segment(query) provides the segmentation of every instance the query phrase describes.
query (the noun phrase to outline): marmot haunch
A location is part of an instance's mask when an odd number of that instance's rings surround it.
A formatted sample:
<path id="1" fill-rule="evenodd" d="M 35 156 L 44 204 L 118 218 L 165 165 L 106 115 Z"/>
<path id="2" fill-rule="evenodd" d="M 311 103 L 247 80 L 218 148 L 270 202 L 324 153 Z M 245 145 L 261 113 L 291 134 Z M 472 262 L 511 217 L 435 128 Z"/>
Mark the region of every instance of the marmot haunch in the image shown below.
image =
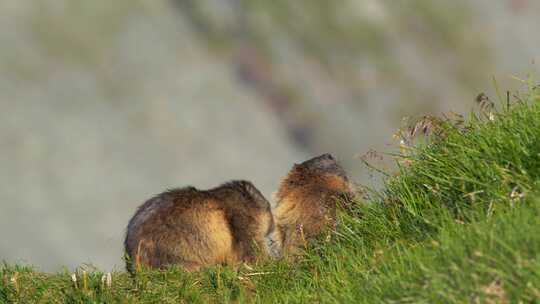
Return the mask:
<path id="1" fill-rule="evenodd" d="M 297 248 L 304 246 L 306 241 L 334 228 L 336 224 L 337 199 L 349 199 L 354 195 L 345 171 L 330 154 L 325 154 L 306 161 L 300 164 L 295 164 L 288 174 L 281 182 L 280 187 L 275 196 L 276 204 L 273 211 L 275 220 L 282 237 L 282 246 L 283 252 L 288 253 L 294 252 Z"/>
<path id="2" fill-rule="evenodd" d="M 127 270 L 132 272 L 141 266 L 159 268 L 174 264 L 179 265 L 190 272 L 201 267 L 219 264 L 235 264 L 239 262 L 253 262 L 259 253 L 277 258 L 281 253 L 281 241 L 279 233 L 275 226 L 269 203 L 255 186 L 247 181 L 232 181 L 215 188 L 205 191 L 190 187 L 171 190 L 158 195 L 142 204 L 128 223 L 125 244 Z"/>

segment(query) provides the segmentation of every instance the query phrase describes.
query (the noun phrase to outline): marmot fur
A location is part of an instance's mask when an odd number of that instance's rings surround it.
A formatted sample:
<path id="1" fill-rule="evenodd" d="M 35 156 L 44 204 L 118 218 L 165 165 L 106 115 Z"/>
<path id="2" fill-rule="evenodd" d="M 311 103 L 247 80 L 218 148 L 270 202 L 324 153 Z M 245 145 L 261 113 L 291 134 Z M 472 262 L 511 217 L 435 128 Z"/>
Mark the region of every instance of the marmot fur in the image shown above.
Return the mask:
<path id="1" fill-rule="evenodd" d="M 318 236 L 324 232 L 334 228 L 336 224 L 336 216 L 337 200 L 351 198 L 353 194 L 348 178 L 344 170 L 330 154 L 325 154 L 306 161 L 300 164 L 295 164 L 286 177 L 282 180 L 278 191 L 275 196 L 276 204 L 273 211 L 275 220 L 281 235 L 283 252 L 288 253 L 294 252 L 298 247 L 303 247 L 308 240 Z"/>
<path id="2" fill-rule="evenodd" d="M 141 266 L 157 268 L 173 264 L 179 265 L 189 271 L 196 270 L 203 266 L 219 264 L 234 264 L 240 262 L 253 262 L 259 253 L 277 258 L 281 253 L 280 247 L 281 243 L 279 232 L 275 226 L 269 203 L 255 186 L 247 181 L 232 181 L 206 191 L 188 187 L 167 191 L 150 199 L 140 206 L 129 222 L 124 244 L 127 257 L 127 270 L 132 272 Z"/>

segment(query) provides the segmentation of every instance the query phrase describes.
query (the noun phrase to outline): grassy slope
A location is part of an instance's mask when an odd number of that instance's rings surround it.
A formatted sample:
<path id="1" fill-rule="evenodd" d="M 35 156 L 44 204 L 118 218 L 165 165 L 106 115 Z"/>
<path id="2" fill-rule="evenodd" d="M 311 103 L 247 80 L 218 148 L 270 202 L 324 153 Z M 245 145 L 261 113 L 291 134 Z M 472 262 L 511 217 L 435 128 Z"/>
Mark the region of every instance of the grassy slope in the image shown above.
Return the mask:
<path id="1" fill-rule="evenodd" d="M 0 268 L 0 302 L 56 302 L 60 303 L 101 302 L 153 302 L 157 303 L 250 301 L 257 302 L 408 302 L 415 303 L 454 302 L 540 302 L 540 90 L 531 88 L 521 102 L 515 102 L 509 110 L 499 111 L 490 119 L 473 119 L 462 124 L 445 121 L 432 122 L 434 133 L 423 145 L 407 150 L 407 157 L 400 157 L 400 173 L 387 179 L 385 190 L 369 204 L 356 204 L 348 213 L 342 212 L 339 233 L 335 242 L 315 244 L 295 263 L 265 261 L 251 269 L 244 267 L 237 270 L 221 267 L 211 268 L 198 273 L 187 274 L 178 269 L 140 272 L 134 280 L 122 272 L 112 274 L 112 287 L 107 287 L 100 272 L 78 273 L 77 285 L 73 282 L 69 273 L 44 274 L 27 267 L 6 265 Z"/>

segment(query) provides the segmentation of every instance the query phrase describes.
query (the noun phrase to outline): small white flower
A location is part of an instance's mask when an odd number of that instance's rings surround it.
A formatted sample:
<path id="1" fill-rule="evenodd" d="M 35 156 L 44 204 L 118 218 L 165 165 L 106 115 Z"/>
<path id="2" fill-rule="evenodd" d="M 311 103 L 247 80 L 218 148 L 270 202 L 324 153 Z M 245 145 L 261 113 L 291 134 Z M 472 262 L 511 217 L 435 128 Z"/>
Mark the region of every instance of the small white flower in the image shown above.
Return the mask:
<path id="1" fill-rule="evenodd" d="M 71 280 L 73 281 L 74 285 L 75 288 L 78 289 L 77 278 L 75 273 L 74 272 L 71 276 Z"/>
<path id="2" fill-rule="evenodd" d="M 525 197 L 525 194 L 521 192 L 518 186 L 517 186 L 515 187 L 514 187 L 510 194 L 510 198 L 513 200 L 517 200 L 521 199 Z"/>

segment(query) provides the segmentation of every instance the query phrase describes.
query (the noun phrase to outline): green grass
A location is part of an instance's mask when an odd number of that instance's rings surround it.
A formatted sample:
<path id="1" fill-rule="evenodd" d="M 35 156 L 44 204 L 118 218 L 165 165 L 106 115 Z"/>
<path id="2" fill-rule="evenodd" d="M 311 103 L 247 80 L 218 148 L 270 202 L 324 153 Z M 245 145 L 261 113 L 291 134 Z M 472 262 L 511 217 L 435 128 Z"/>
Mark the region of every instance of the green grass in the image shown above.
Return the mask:
<path id="1" fill-rule="evenodd" d="M 104 274 L 98 271 L 78 272 L 76 284 L 68 272 L 53 274 L 41 273 L 29 267 L 6 265 L 0 268 L 0 302 L 33 303 L 125 303 L 231 302 L 298 303 L 325 302 L 386 303 L 540 303 L 540 89 L 530 86 L 529 91 L 511 104 L 511 108 L 493 112 L 490 119 L 486 111 L 464 122 L 438 119 L 429 119 L 430 135 L 395 158 L 399 164 L 397 173 L 386 179 L 384 190 L 340 213 L 340 225 L 334 241 L 314 243 L 296 262 L 266 261 L 251 267 L 242 266 L 238 269 L 215 267 L 195 273 L 187 273 L 174 268 L 164 271 L 142 271 L 133 278 L 122 272 L 113 273 L 111 287 L 102 279 Z"/>

